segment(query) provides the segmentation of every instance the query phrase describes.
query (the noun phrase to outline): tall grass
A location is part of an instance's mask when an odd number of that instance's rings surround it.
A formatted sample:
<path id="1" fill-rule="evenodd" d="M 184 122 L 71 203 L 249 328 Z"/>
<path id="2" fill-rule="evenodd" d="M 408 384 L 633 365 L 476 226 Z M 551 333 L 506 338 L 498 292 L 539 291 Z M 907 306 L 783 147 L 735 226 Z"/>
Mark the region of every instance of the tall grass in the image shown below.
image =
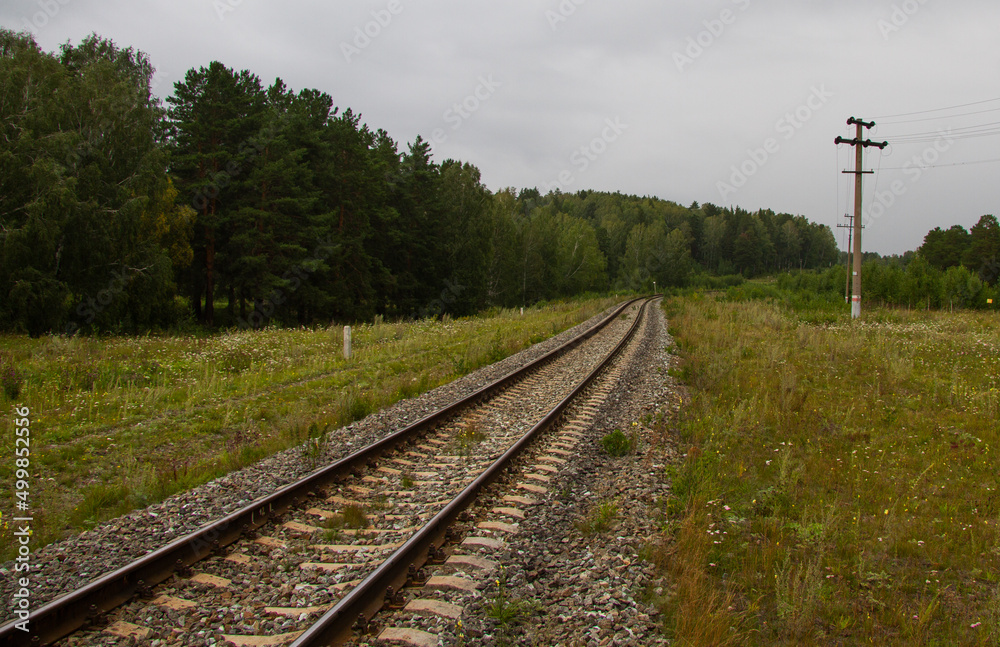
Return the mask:
<path id="1" fill-rule="evenodd" d="M 838 311 L 818 325 L 786 298 L 685 298 L 665 305 L 684 364 L 680 374 L 689 384 L 692 399 L 677 421 L 677 431 L 688 449 L 686 461 L 670 471 L 674 498 L 668 504 L 672 548 L 664 567 L 676 583 L 664 605 L 668 630 L 685 645 L 752 644 L 1000 645 L 1000 417 L 1000 320 L 992 314 L 868 311 L 864 322 L 851 322 Z"/>

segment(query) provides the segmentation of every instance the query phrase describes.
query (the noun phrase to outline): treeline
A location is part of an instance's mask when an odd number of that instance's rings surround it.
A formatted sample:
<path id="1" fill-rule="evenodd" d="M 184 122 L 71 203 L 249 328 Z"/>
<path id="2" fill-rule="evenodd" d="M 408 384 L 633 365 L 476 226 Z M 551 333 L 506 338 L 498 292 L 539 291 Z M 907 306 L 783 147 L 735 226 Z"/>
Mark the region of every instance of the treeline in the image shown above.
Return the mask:
<path id="1" fill-rule="evenodd" d="M 683 286 L 699 273 L 758 275 L 782 269 L 830 267 L 839 257 L 831 230 L 798 216 L 694 204 L 688 207 L 655 198 L 592 192 L 539 194 L 536 189 L 489 191 L 475 166 L 455 160 L 433 161 L 430 146 L 420 138 L 403 148 L 383 130 L 373 130 L 349 109 L 341 111 L 329 95 L 317 90 L 292 91 L 279 78 L 268 86 L 249 71 L 236 71 L 217 62 L 188 72 L 164 105 L 151 93 L 153 66 L 144 54 L 95 36 L 51 54 L 41 51 L 30 35 L 0 30 L 0 295 L 0 329 L 30 333 L 92 331 L 132 332 L 196 321 L 209 326 L 257 326 L 364 319 L 378 314 L 393 318 L 470 313 L 489 306 L 513 306 L 594 291 Z"/>
<path id="2" fill-rule="evenodd" d="M 520 201 L 528 214 L 559 214 L 582 222 L 594 229 L 600 251 L 607 259 L 607 278 L 612 287 L 642 290 L 650 288 L 654 280 L 661 287 L 684 286 L 693 275 L 706 272 L 721 275 L 740 274 L 748 278 L 788 269 L 814 269 L 830 267 L 840 256 L 830 227 L 813 223 L 803 217 L 763 210 L 752 212 L 738 208 L 726 210 L 709 203 L 687 207 L 655 198 L 582 191 L 573 195 L 553 193 L 541 197 L 535 189 L 521 192 Z"/>
<path id="3" fill-rule="evenodd" d="M 957 225 L 945 231 L 936 228 L 928 233 L 921 247 L 914 253 L 881 262 L 868 261 L 863 266 L 863 297 L 887 305 L 917 308 L 963 308 L 980 309 L 994 306 L 1000 301 L 997 283 L 1000 278 L 1000 224 L 993 215 L 985 215 L 969 230 Z"/>
<path id="4" fill-rule="evenodd" d="M 937 228 L 928 233 L 920 249 L 900 256 L 882 257 L 866 253 L 862 267 L 862 297 L 864 302 L 887 306 L 921 309 L 995 309 L 1000 307 L 1000 224 L 994 215 L 985 215 L 969 230 L 957 225 L 945 231 Z M 844 264 L 820 273 L 787 274 L 778 278 L 778 285 L 782 288 L 825 296 L 832 301 L 847 295 L 847 270 Z"/>

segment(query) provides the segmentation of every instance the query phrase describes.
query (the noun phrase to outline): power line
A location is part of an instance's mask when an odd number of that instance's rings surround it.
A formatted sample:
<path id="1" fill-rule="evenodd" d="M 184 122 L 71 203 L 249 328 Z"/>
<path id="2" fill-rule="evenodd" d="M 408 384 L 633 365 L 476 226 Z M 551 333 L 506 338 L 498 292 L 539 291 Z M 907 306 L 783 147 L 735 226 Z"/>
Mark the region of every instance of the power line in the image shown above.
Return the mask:
<path id="1" fill-rule="evenodd" d="M 880 116 L 875 118 L 876 120 L 885 119 L 890 119 L 898 117 L 902 117 L 940 112 L 989 103 L 1000 101 L 1000 97 L 992 99 L 986 100 L 953 106 L 929 110 Z"/>
<path id="2" fill-rule="evenodd" d="M 981 128 L 1000 126 L 1000 121 L 996 122 L 992 122 L 948 129 L 955 132 L 970 131 Z M 921 133 L 900 134 L 898 137 L 906 138 L 907 137 L 922 136 L 935 133 L 939 133 L 942 131 L 940 130 Z"/>
<path id="3" fill-rule="evenodd" d="M 871 214 L 874 207 L 874 205 L 877 194 L 878 185 L 880 177 L 880 173 L 882 169 L 882 163 L 884 156 L 882 153 L 882 149 L 879 149 L 879 162 L 877 170 L 875 174 L 875 180 L 873 189 L 871 202 L 869 208 L 869 214 Z M 866 152 L 867 155 L 867 149 Z"/>
<path id="4" fill-rule="evenodd" d="M 894 142 L 903 144 L 912 143 L 924 143 L 928 141 L 935 141 L 944 136 L 954 139 L 966 139 L 991 136 L 1000 134 L 1000 121 L 957 128 L 939 129 L 940 130 L 895 135 L 892 137 Z"/>
<path id="5" fill-rule="evenodd" d="M 942 139 L 948 139 L 952 141 L 976 139 L 993 136 L 1000 135 L 1000 129 L 985 131 L 977 133 L 967 133 L 963 134 L 947 133 L 943 133 L 929 134 L 923 137 L 905 140 L 897 143 L 901 145 L 923 144 L 935 143 Z"/>
<path id="6" fill-rule="evenodd" d="M 917 119 L 887 122 L 881 122 L 881 125 L 893 125 L 940 120 L 945 119 L 977 115 L 992 112 L 1000 111 L 1000 108 L 992 108 L 990 109 L 952 115 L 946 115 L 938 117 L 928 117 Z"/>
<path id="7" fill-rule="evenodd" d="M 938 168 L 959 166 L 970 165 L 974 165 L 1000 162 L 1000 158 L 988 160 L 971 161 L 955 163 L 919 166 L 920 169 Z M 906 166 L 902 167 L 885 167 L 885 170 L 908 170 L 916 167 L 912 166 Z"/>

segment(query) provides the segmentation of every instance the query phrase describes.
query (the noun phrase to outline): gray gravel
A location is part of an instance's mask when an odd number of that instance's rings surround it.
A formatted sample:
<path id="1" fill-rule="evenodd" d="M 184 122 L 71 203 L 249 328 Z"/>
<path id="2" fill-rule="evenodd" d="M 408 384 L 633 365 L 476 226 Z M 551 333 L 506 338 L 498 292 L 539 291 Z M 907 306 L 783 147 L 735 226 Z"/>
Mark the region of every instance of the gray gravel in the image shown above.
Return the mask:
<path id="1" fill-rule="evenodd" d="M 97 577 L 116 569 L 174 539 L 189 533 L 208 522 L 229 513 L 266 494 L 309 473 L 315 466 L 314 460 L 306 457 L 302 449 L 294 448 L 189 491 L 175 495 L 160 503 L 116 519 L 79 535 L 37 550 L 33 553 L 32 590 L 34 608 Z M 332 462 L 424 416 L 429 412 L 468 395 L 488 383 L 536 358 L 595 323 L 608 314 L 610 309 L 581 324 L 519 353 L 418 397 L 403 401 L 346 427 L 330 432 L 324 461 Z M 13 593 L 13 561 L 0 566 L 0 596 L 9 600 Z M 2 613 L 4 622 L 12 617 L 8 607 Z"/>
<path id="2" fill-rule="evenodd" d="M 632 322 L 618 317 L 586 344 L 576 346 L 507 389 L 500 397 L 470 409 L 406 449 L 386 455 L 378 466 L 342 483 L 330 486 L 324 494 L 255 533 L 283 544 L 266 548 L 246 537 L 226 549 L 248 559 L 238 566 L 220 556 L 197 563 L 193 572 L 231 581 L 229 585 L 219 589 L 179 577 L 156 589 L 153 595 L 181 598 L 187 606 L 182 610 L 170 610 L 137 598 L 107 616 L 107 622 L 125 622 L 152 630 L 140 644 L 149 645 L 168 638 L 172 644 L 194 647 L 226 643 L 225 636 L 280 635 L 305 628 L 318 619 L 320 611 L 299 612 L 292 618 L 266 613 L 266 607 L 306 609 L 332 605 L 348 590 L 336 586 L 363 579 L 387 553 L 379 553 L 373 544 L 400 543 L 456 495 L 572 390 L 581 375 L 587 374 L 617 343 Z M 343 507 L 323 500 L 331 496 L 359 502 L 366 511 L 366 532 L 356 535 L 344 535 L 339 531 L 307 530 L 321 521 L 306 511 L 311 508 L 331 513 Z M 98 629 L 78 633 L 66 640 L 65 645 L 114 645 L 117 639 Z M 364 545 L 365 551 L 328 553 L 316 544 Z M 475 443 L 462 446 L 458 435 L 473 423 L 480 434 Z M 403 484 L 407 472 L 418 480 Z M 303 524 L 296 529 L 289 528 L 284 522 Z M 330 564 L 330 571 L 317 566 L 323 563 Z M 360 484 L 366 492 L 355 490 Z"/>
<path id="3" fill-rule="evenodd" d="M 526 519 L 517 522 L 519 532 L 501 536 L 507 545 L 500 550 L 458 548 L 458 552 L 475 552 L 502 565 L 501 572 L 466 574 L 481 583 L 475 594 L 414 591 L 411 595 L 438 598 L 466 608 L 461 625 L 433 618 L 407 617 L 402 614 L 379 614 L 378 626 L 406 626 L 438 634 L 442 645 L 668 645 L 654 602 L 666 586 L 659 578 L 653 565 L 643 559 L 659 541 L 663 512 L 661 503 L 670 492 L 664 469 L 679 456 L 673 440 L 652 428 L 656 415 L 673 416 L 681 406 L 681 389 L 667 373 L 675 359 L 666 349 L 672 344 L 662 310 L 656 307 L 615 386 L 572 456 L 548 485 L 548 494 L 533 497 L 541 503 L 526 509 Z M 465 526 L 469 531 L 480 521 L 499 519 L 492 509 L 519 479 L 511 478 L 495 488 L 470 511 L 472 519 Z M 636 432 L 638 443 L 633 454 L 620 458 L 609 457 L 601 447 L 600 439 L 614 429 Z M 611 502 L 618 508 L 612 527 L 598 532 L 583 532 L 581 522 L 598 506 Z M 513 616 L 505 623 L 494 618 L 501 589 Z M 375 637 L 359 640 L 356 645 L 383 645 Z M 521 461 L 526 467 L 535 463 L 536 454 Z"/>
<path id="4" fill-rule="evenodd" d="M 672 344 L 661 308 L 654 309 L 656 315 L 645 332 L 643 343 L 581 446 L 579 455 L 561 471 L 559 485 L 549 489 L 553 505 L 537 506 L 523 523 L 503 556 L 510 597 L 526 601 L 545 612 L 526 614 L 523 624 L 505 627 L 488 617 L 483 606 L 496 597 L 493 592 L 471 606 L 465 634 L 482 632 L 475 644 L 576 645 L 646 645 L 669 644 L 663 636 L 656 609 L 645 602 L 655 598 L 657 583 L 654 566 L 640 557 L 644 548 L 656 543 L 663 514 L 658 503 L 669 495 L 669 483 L 663 469 L 679 455 L 671 439 L 660 437 L 643 421 L 659 412 L 670 414 L 679 408 L 679 390 L 667 373 L 673 358 L 665 349 Z M 639 440 L 634 454 L 621 458 L 610 458 L 600 446 L 600 439 L 615 429 L 630 430 L 635 422 Z M 613 502 L 617 507 L 617 520 L 608 531 L 585 534 L 577 526 L 598 505 Z M 445 644 L 459 644 L 454 636 L 446 636 Z"/>

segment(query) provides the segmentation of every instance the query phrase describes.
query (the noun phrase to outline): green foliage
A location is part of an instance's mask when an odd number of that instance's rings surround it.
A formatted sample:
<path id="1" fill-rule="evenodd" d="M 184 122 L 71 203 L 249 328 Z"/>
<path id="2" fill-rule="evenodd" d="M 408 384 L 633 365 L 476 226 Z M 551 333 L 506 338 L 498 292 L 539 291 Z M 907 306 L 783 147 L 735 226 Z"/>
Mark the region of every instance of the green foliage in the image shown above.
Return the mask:
<path id="1" fill-rule="evenodd" d="M 908 256 L 906 264 L 872 260 L 866 261 L 862 268 L 863 289 L 863 302 L 880 306 L 895 306 L 913 309 L 994 309 L 1000 299 L 1000 288 L 984 283 L 976 273 L 961 265 L 953 266 L 944 271 L 935 268 L 919 253 Z M 802 321 L 813 323 L 831 323 L 847 311 L 845 296 L 847 273 L 843 266 L 836 266 L 822 272 L 811 271 L 783 273 L 772 282 L 751 282 L 730 288 L 726 293 L 728 301 L 741 302 L 760 300 L 772 300 L 796 311 Z"/>
<path id="2" fill-rule="evenodd" d="M 622 457 L 628 455 L 633 451 L 635 444 L 635 439 L 626 435 L 620 430 L 616 430 L 604 436 L 601 442 L 604 451 L 611 456 L 616 457 Z"/>
<path id="3" fill-rule="evenodd" d="M 604 532 L 612 528 L 618 516 L 619 509 L 617 503 L 613 501 L 605 501 L 594 506 L 585 517 L 576 523 L 576 528 L 585 535 L 591 535 Z"/>
<path id="4" fill-rule="evenodd" d="M 938 227 L 927 234 L 922 245 L 918 251 L 931 265 L 940 270 L 945 270 L 949 268 L 959 266 L 968 251 L 971 241 L 971 235 L 961 225 L 956 225 L 945 231 Z"/>
<path id="5" fill-rule="evenodd" d="M 480 428 L 476 421 L 469 421 L 465 427 L 456 434 L 454 442 L 458 455 L 465 457 L 471 457 L 474 448 L 485 440 L 487 436 Z"/>
<path id="6" fill-rule="evenodd" d="M 979 274 L 980 280 L 995 285 L 1000 277 L 1000 223 L 994 215 L 984 215 L 970 231 L 969 245 L 963 257 L 963 264 Z"/>
<path id="7" fill-rule="evenodd" d="M 511 595 L 507 581 L 506 571 L 502 565 L 500 571 L 486 596 L 484 607 L 487 617 L 493 619 L 497 624 L 502 642 L 506 643 L 508 633 L 513 627 L 521 624 L 534 613 L 539 612 L 539 604 L 535 601 L 530 601 Z"/>
<path id="8" fill-rule="evenodd" d="M 609 289 L 639 291 L 681 289 L 694 277 L 714 273 L 754 276 L 787 268 L 826 268 L 838 258 L 831 230 L 798 216 L 694 204 L 689 208 L 661 199 L 587 191 L 571 194 L 486 189 L 477 167 L 455 160 L 434 161 L 429 143 L 419 138 L 402 148 L 383 131 L 370 129 L 353 111 L 336 109 L 330 95 L 311 89 L 294 92 L 279 78 L 267 88 L 251 71 L 232 69 L 217 61 L 188 71 L 162 109 L 148 87 L 153 69 L 146 55 L 93 36 L 56 54 L 43 54 L 30 36 L 0 31 L 0 78 L 14 100 L 0 105 L 0 209 L 3 231 L 0 282 L 0 329 L 42 334 L 49 331 L 128 332 L 190 321 L 217 328 L 257 328 L 349 321 L 379 316 L 426 319 L 468 315 L 488 307 L 514 307 Z M 182 317 L 174 301 L 179 289 L 190 312 Z"/>
<path id="9" fill-rule="evenodd" d="M 183 246 L 175 234 L 184 230 L 184 211 L 175 207 L 166 173 L 167 157 L 161 143 L 161 111 L 149 88 L 154 69 L 146 55 L 92 35 L 76 46 L 65 44 L 57 54 L 43 53 L 30 36 L 0 28 L 0 82 L 6 99 L 0 103 L 0 275 L 0 327 L 37 336 L 49 331 L 106 330 L 133 330 L 169 324 L 174 295 L 172 251 L 180 254 L 175 261 L 183 263 Z"/>

